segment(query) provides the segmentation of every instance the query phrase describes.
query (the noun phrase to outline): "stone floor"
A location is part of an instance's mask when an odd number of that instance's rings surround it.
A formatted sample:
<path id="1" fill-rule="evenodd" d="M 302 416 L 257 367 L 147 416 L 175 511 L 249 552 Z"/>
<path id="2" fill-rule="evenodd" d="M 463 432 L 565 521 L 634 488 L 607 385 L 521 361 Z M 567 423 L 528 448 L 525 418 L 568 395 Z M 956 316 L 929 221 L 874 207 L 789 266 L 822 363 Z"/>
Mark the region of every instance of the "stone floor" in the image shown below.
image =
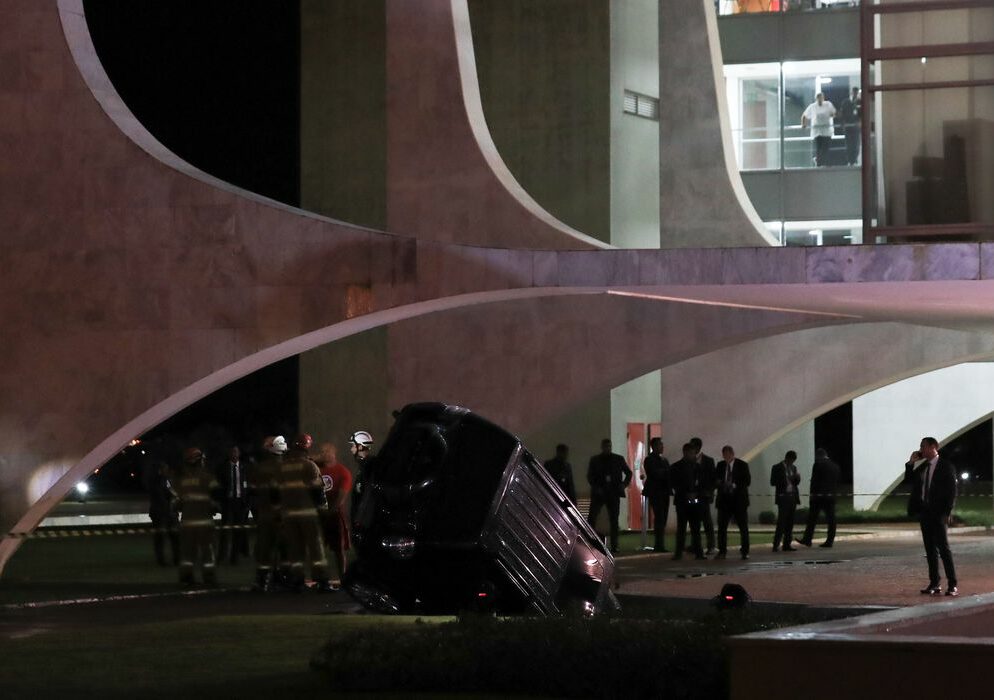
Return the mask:
<path id="1" fill-rule="evenodd" d="M 650 554 L 624 557 L 618 560 L 619 593 L 680 598 L 709 598 L 715 596 L 726 582 L 741 583 L 755 601 L 848 606 L 868 605 L 907 606 L 936 601 L 918 592 L 927 581 L 927 570 L 919 534 L 911 529 L 861 527 L 859 531 L 871 533 L 848 537 L 841 531 L 832 549 L 798 547 L 798 551 L 773 553 L 769 544 L 753 548 L 749 561 L 740 560 L 737 552 L 729 552 L 729 558 L 722 561 L 671 560 L 669 554 Z M 958 533 L 952 530 L 950 539 L 961 596 L 994 592 L 994 534 L 978 531 Z"/>

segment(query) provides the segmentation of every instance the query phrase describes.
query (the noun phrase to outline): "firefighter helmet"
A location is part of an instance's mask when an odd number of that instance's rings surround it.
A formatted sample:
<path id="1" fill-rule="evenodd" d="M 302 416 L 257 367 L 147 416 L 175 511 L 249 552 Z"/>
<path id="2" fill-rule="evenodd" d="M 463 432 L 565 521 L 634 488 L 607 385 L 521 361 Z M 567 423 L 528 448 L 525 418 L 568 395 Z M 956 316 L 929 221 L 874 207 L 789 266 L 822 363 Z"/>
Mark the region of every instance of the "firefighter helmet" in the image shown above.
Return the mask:
<path id="1" fill-rule="evenodd" d="M 373 443 L 373 439 L 370 433 L 364 430 L 360 430 L 353 433 L 349 438 L 352 454 L 357 455 L 370 450 Z"/>
<path id="2" fill-rule="evenodd" d="M 263 449 L 270 453 L 279 455 L 287 451 L 287 444 L 285 438 L 282 436 L 268 436 L 263 442 Z"/>
<path id="3" fill-rule="evenodd" d="M 306 433 L 300 433 L 294 437 L 293 444 L 295 448 L 302 450 L 309 450 L 313 444 L 313 440 L 312 436 Z"/>

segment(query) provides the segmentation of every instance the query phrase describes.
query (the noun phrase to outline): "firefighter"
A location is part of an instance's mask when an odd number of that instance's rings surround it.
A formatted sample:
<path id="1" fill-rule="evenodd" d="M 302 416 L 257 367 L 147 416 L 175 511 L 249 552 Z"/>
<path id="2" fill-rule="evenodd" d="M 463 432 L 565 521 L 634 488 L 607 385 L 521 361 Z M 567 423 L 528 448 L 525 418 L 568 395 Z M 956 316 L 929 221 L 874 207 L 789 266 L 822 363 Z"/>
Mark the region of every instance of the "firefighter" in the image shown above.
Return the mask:
<path id="1" fill-rule="evenodd" d="M 314 441 L 309 434 L 301 434 L 296 436 L 280 467 L 279 489 L 282 521 L 281 526 L 286 543 L 290 561 L 290 588 L 297 591 L 303 591 L 305 562 L 309 562 L 312 577 L 317 584 L 317 590 L 323 593 L 334 590 L 328 578 L 324 547 L 318 515 L 318 509 L 327 507 L 320 470 L 307 454 Z"/>
<path id="2" fill-rule="evenodd" d="M 253 505 L 253 514 L 256 521 L 256 544 L 255 548 L 256 574 L 255 589 L 264 592 L 272 591 L 273 581 L 273 569 L 278 549 L 280 529 L 279 496 L 278 486 L 283 456 L 287 449 L 287 444 L 284 436 L 269 436 L 262 443 L 263 454 L 251 467 L 248 476 L 250 494 Z"/>
<path id="3" fill-rule="evenodd" d="M 364 468 L 371 457 L 371 450 L 373 443 L 373 437 L 368 431 L 360 430 L 353 433 L 349 438 L 350 450 L 356 463 L 356 468 L 353 489 L 351 497 L 351 517 L 354 525 L 359 510 L 358 506 L 361 499 L 363 490 Z"/>
<path id="4" fill-rule="evenodd" d="M 204 453 L 198 447 L 190 447 L 183 451 L 183 464 L 174 483 L 182 516 L 179 529 L 181 556 L 179 571 L 180 581 L 185 585 L 193 585 L 195 564 L 199 560 L 201 564 L 203 582 L 208 585 L 216 585 L 213 514 L 219 509 L 215 500 L 218 485 L 212 473 L 207 469 Z"/>

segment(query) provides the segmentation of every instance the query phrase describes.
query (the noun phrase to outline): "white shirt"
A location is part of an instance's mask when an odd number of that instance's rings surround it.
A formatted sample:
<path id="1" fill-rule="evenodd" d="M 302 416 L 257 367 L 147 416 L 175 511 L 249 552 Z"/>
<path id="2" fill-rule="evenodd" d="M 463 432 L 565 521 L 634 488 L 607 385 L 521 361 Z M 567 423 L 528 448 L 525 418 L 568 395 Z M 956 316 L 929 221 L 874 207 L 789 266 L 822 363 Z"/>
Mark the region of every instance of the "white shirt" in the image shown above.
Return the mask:
<path id="1" fill-rule="evenodd" d="M 810 104 L 805 110 L 802 116 L 806 119 L 811 126 L 811 132 L 812 136 L 833 136 L 833 118 L 836 112 L 834 105 L 829 101 L 825 100 L 820 106 L 816 101 Z"/>

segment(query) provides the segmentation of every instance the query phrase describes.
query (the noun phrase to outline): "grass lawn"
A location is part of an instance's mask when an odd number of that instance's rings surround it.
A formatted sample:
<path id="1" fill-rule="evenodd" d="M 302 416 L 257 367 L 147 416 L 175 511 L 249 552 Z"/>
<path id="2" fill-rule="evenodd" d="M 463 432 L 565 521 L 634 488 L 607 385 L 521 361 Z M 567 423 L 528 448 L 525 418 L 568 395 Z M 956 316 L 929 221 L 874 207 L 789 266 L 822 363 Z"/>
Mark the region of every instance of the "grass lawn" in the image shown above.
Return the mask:
<path id="1" fill-rule="evenodd" d="M 411 627 L 414 618 L 367 616 L 264 615 L 215 617 L 151 624 L 120 624 L 109 627 L 92 627 L 73 634 L 46 632 L 11 641 L 0 641 L 0 684 L 4 698 L 58 698 L 79 697 L 124 698 L 206 697 L 242 699 L 329 695 L 332 687 L 322 673 L 309 669 L 311 656 L 331 639 L 372 629 Z M 336 698 L 429 698 L 436 694 L 397 693 L 356 694 L 333 693 Z"/>

